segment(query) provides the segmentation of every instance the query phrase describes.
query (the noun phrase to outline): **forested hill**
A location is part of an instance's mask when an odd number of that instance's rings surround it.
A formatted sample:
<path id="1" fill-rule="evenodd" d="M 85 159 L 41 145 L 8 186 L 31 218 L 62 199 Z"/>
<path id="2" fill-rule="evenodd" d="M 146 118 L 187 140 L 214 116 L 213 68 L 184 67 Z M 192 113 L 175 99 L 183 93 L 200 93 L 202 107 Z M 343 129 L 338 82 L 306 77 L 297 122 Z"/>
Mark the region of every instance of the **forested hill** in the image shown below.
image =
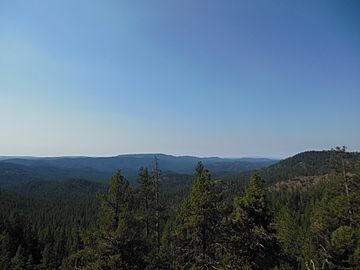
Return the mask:
<path id="1" fill-rule="evenodd" d="M 270 166 L 262 168 L 262 169 L 238 173 L 230 173 L 225 176 L 225 178 L 242 183 L 246 183 L 251 175 L 256 172 L 267 184 L 271 184 L 291 180 L 297 177 L 306 176 L 318 176 L 328 174 L 334 167 L 333 161 L 336 153 L 333 151 L 307 151 L 295 155 Z M 349 152 L 347 158 L 347 164 L 349 171 L 354 171 L 360 156 L 360 152 Z"/>
<path id="2" fill-rule="evenodd" d="M 178 173 L 192 173 L 196 164 L 200 161 L 214 171 L 234 171 L 238 172 L 258 169 L 276 163 L 278 160 L 262 158 L 239 158 L 235 159 L 214 157 L 205 157 L 205 158 L 189 156 L 176 156 L 161 154 L 133 154 L 129 155 L 122 155 L 111 157 L 65 157 L 43 158 L 2 158 L 4 162 L 34 167 L 47 167 L 67 169 L 78 170 L 94 170 L 100 172 L 112 172 L 119 168 L 126 174 L 135 172 L 141 167 L 151 167 L 155 155 L 163 171 L 170 171 Z"/>
<path id="3" fill-rule="evenodd" d="M 290 179 L 299 176 L 308 176 L 321 175 L 329 173 L 334 166 L 333 162 L 336 153 L 333 151 L 306 151 L 308 152 L 303 152 L 292 157 L 284 160 L 278 163 L 268 167 L 261 170 L 261 175 L 270 182 L 276 182 L 282 180 Z M 360 153 L 355 152 L 353 153 L 347 153 L 348 157 L 348 164 L 349 170 L 353 170 L 356 165 L 356 161 L 360 158 Z"/>
<path id="4" fill-rule="evenodd" d="M 161 172 L 155 159 L 152 168 L 142 168 L 136 173 L 137 184 L 132 184 L 117 170 L 106 184 L 78 179 L 51 181 L 43 180 L 42 170 L 52 168 L 53 172 L 62 173 L 68 169 L 51 167 L 39 167 L 2 162 L 3 178 L 12 175 L 7 184 L 0 187 L 0 269 L 56 270 L 91 269 L 190 269 L 256 270 L 321 269 L 360 269 L 360 154 L 337 151 L 305 152 L 258 171 L 258 175 L 245 179 L 250 173 L 237 174 L 229 181 L 229 174 L 209 171 L 200 161 L 192 174 Z M 297 179 L 320 183 L 306 188 L 296 183 Z M 260 176 L 268 183 L 265 187 Z"/>
<path id="5" fill-rule="evenodd" d="M 92 181 L 105 181 L 112 173 L 101 172 L 91 169 L 74 169 L 45 166 L 34 166 L 24 165 L 0 161 L 0 187 L 16 184 L 25 183 L 37 182 L 42 181 L 60 181 L 73 178 L 86 179 Z"/>

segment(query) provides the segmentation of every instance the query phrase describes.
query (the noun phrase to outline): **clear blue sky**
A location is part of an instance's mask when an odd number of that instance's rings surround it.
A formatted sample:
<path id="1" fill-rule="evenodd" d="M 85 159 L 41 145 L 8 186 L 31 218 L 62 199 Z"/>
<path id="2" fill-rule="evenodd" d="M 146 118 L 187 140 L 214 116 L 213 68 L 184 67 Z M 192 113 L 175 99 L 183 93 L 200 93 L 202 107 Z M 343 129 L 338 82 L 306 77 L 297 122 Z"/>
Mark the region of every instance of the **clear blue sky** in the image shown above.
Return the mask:
<path id="1" fill-rule="evenodd" d="M 290 1 L 253 1 L 172 0 L 154 1 L 95 1 L 0 0 L 0 155 L 111 155 L 127 153 L 161 152 L 180 155 L 185 154 L 205 156 L 257 156 L 284 157 L 300 151 L 312 149 L 327 149 L 337 145 L 347 145 L 350 150 L 360 150 L 360 0 Z"/>

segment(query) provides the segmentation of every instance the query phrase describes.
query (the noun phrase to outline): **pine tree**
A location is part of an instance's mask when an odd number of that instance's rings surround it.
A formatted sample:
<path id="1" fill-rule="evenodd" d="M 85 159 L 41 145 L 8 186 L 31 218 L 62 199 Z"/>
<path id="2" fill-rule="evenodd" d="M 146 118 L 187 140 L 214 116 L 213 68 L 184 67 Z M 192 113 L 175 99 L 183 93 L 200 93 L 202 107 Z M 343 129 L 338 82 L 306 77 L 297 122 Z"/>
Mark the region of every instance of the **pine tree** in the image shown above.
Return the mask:
<path id="1" fill-rule="evenodd" d="M 42 252 L 42 256 L 41 263 L 42 269 L 56 269 L 56 259 L 54 255 L 53 248 L 53 247 L 51 243 L 47 243 L 44 248 Z"/>
<path id="2" fill-rule="evenodd" d="M 350 164 L 351 154 L 346 152 L 346 147 L 337 147 L 330 152 L 331 154 L 329 161 L 330 165 L 329 182 L 326 186 L 322 196 L 318 202 L 314 205 L 314 209 L 311 216 L 311 224 L 310 228 L 311 235 L 311 239 L 318 252 L 312 256 L 315 265 L 322 268 L 352 269 L 360 266 L 359 262 L 355 258 L 359 247 L 360 249 L 360 232 L 358 229 L 360 226 L 360 179 L 353 171 L 356 166 Z"/>
<path id="3" fill-rule="evenodd" d="M 160 187 L 161 175 L 161 171 L 158 165 L 158 160 L 156 156 L 154 158 L 152 172 L 152 178 L 154 186 L 155 198 L 155 226 L 156 244 L 156 248 L 158 255 L 160 251 L 161 242 L 160 221 L 160 213 L 161 209 L 160 202 Z"/>
<path id="4" fill-rule="evenodd" d="M 1 235 L 0 236 L 0 269 L 4 269 L 5 270 L 10 269 L 10 260 L 11 244 L 11 240 L 10 236 L 8 232 L 6 232 Z"/>
<path id="5" fill-rule="evenodd" d="M 155 212 L 154 209 L 154 199 L 155 197 L 154 186 L 147 168 L 146 168 L 141 167 L 139 171 L 138 176 L 138 182 L 140 186 L 140 192 L 141 206 L 143 210 L 142 213 L 142 218 L 145 223 L 146 237 L 148 240 L 150 237 L 153 218 Z"/>
<path id="6" fill-rule="evenodd" d="M 196 166 L 195 179 L 190 193 L 181 206 L 176 219 L 173 234 L 174 241 L 172 245 L 174 253 L 174 264 L 175 268 L 184 269 L 215 269 L 218 263 L 217 254 L 217 246 L 219 234 L 220 223 L 222 219 L 219 208 L 221 198 L 220 194 L 215 192 L 214 184 L 211 180 L 211 174 L 206 170 L 201 162 Z"/>
<path id="7" fill-rule="evenodd" d="M 26 263 L 26 269 L 29 270 L 34 270 L 35 268 L 33 256 L 30 254 Z"/>
<path id="8" fill-rule="evenodd" d="M 111 177 L 107 194 L 100 194 L 101 206 L 99 218 L 99 228 L 92 233 L 90 233 L 85 241 L 85 248 L 72 256 L 63 266 L 64 270 L 72 266 L 82 269 L 145 269 L 145 256 L 147 253 L 147 246 L 144 240 L 143 229 L 141 222 L 137 219 L 137 214 L 134 208 L 134 198 L 128 182 L 118 169 L 115 174 Z"/>
<path id="9" fill-rule="evenodd" d="M 12 267 L 11 269 L 16 270 L 26 270 L 26 258 L 24 254 L 24 250 L 21 245 L 20 245 L 17 250 L 15 256 L 11 259 L 11 263 Z"/>
<path id="10" fill-rule="evenodd" d="M 352 222 L 353 217 L 353 213 L 350 196 L 349 178 L 347 174 L 348 154 L 346 151 L 346 147 L 344 146 L 340 147 L 338 146 L 334 148 L 336 149 L 332 149 L 333 155 L 334 156 L 333 160 L 332 160 L 335 171 L 340 171 L 342 178 L 343 183 L 346 197 L 348 206 L 348 212 L 349 218 Z"/>
<path id="11" fill-rule="evenodd" d="M 337 148 L 334 152 L 335 158 L 333 164 L 333 169 L 330 175 L 331 181 L 326 187 L 324 194 L 319 202 L 315 205 L 313 213 L 311 217 L 311 225 L 312 239 L 318 250 L 318 254 L 314 260 L 319 267 L 324 267 L 340 269 L 356 269 L 360 267 L 360 262 L 358 258 L 360 247 L 360 209 L 360 178 L 355 174 L 350 174 L 346 173 L 347 155 L 344 148 Z"/>
<path id="12" fill-rule="evenodd" d="M 226 233 L 228 238 L 226 247 L 223 255 L 224 263 L 228 269 L 270 269 L 278 264 L 278 256 L 280 252 L 280 246 L 276 239 L 274 230 L 270 227 L 271 219 L 271 214 L 268 207 L 261 179 L 258 175 L 254 174 L 251 179 L 249 184 L 243 197 L 235 197 L 234 200 L 233 212 L 229 221 L 229 231 Z"/>
<path id="13" fill-rule="evenodd" d="M 298 263 L 296 258 L 300 257 L 300 252 L 301 240 L 298 226 L 295 223 L 294 218 L 292 214 L 287 206 L 283 206 L 277 213 L 275 220 L 275 224 L 276 232 L 279 242 L 284 250 L 284 254 L 289 262 L 288 263 L 293 269 L 297 267 Z"/>

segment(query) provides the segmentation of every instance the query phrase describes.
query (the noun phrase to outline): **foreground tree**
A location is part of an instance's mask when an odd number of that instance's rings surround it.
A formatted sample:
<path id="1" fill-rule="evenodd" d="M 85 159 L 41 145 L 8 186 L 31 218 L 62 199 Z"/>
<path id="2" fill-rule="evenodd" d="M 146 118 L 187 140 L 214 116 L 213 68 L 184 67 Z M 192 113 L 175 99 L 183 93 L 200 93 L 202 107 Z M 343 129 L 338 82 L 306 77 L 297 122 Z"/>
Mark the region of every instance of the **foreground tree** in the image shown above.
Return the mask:
<path id="1" fill-rule="evenodd" d="M 101 202 L 101 208 L 98 223 L 98 229 L 88 235 L 85 241 L 85 248 L 71 257 L 64 265 L 63 269 L 145 269 L 145 263 L 144 259 L 147 252 L 147 247 L 143 233 L 143 229 L 133 206 L 133 196 L 128 182 L 118 169 L 111 179 L 107 193 L 98 195 Z"/>
<path id="2" fill-rule="evenodd" d="M 24 253 L 24 249 L 20 246 L 19 246 L 16 253 L 14 257 L 12 258 L 11 263 L 12 268 L 10 269 L 17 270 L 25 270 L 27 269 L 26 264 L 26 259 Z"/>
<path id="3" fill-rule="evenodd" d="M 147 239 L 150 239 L 153 234 L 151 229 L 154 222 L 154 217 L 153 219 L 154 213 L 154 186 L 151 180 L 151 178 L 147 168 L 141 167 L 138 174 L 138 181 L 140 188 L 140 202 L 141 214 L 141 218 L 145 224 L 145 234 Z"/>
<path id="4" fill-rule="evenodd" d="M 319 252 L 314 260 L 317 266 L 326 269 L 360 269 L 360 172 L 355 173 L 348 173 L 347 167 L 351 156 L 345 151 L 345 147 L 337 147 L 333 152 L 333 167 L 330 175 L 331 179 L 331 183 L 325 189 L 324 195 L 315 207 L 314 213 L 311 218 L 311 226 L 313 241 Z"/>
<path id="5" fill-rule="evenodd" d="M 10 269 L 10 254 L 11 240 L 10 236 L 8 232 L 5 233 L 0 235 L 0 269 L 2 269 L 6 270 Z"/>
<path id="6" fill-rule="evenodd" d="M 158 165 L 158 160 L 156 156 L 155 157 L 153 162 L 152 175 L 152 180 L 154 185 L 155 199 L 155 225 L 156 245 L 156 250 L 158 255 L 160 251 L 161 241 L 160 216 L 161 209 L 160 202 L 160 187 L 161 175 L 161 171 Z"/>
<path id="7" fill-rule="evenodd" d="M 219 194 L 215 192 L 214 184 L 211 180 L 210 174 L 204 167 L 202 163 L 198 163 L 196 168 L 195 179 L 190 193 L 181 206 L 176 218 L 173 234 L 173 238 L 172 249 L 174 253 L 174 268 L 179 269 L 216 269 L 219 261 L 217 257 L 217 244 L 219 241 L 220 227 L 220 223 L 222 219 L 221 213 L 219 208 L 221 198 Z"/>
<path id="8" fill-rule="evenodd" d="M 224 263 L 227 269 L 270 269 L 278 264 L 281 250 L 276 238 L 275 233 L 270 225 L 271 221 L 271 214 L 269 210 L 265 196 L 265 192 L 262 185 L 261 178 L 255 174 L 252 177 L 243 197 L 234 197 L 233 212 L 230 217 L 229 221 L 228 230 L 226 235 L 227 239 L 223 253 Z"/>

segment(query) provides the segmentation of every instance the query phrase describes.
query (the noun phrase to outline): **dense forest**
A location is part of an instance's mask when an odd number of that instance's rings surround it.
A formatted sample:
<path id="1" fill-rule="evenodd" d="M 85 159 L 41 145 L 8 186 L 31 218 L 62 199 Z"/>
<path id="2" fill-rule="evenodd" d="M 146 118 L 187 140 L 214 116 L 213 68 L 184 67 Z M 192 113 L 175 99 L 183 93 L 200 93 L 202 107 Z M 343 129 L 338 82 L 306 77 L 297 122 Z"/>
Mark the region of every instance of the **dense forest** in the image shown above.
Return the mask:
<path id="1" fill-rule="evenodd" d="M 325 269 L 360 269 L 360 154 L 346 152 L 344 148 L 338 147 L 329 151 L 305 152 L 262 169 L 246 172 L 210 172 L 205 164 L 199 161 L 195 167 L 193 175 L 165 172 L 160 169 L 161 162 L 154 158 L 152 166 L 139 168 L 135 183 L 127 179 L 121 170 L 116 170 L 107 183 L 77 179 L 70 179 L 63 181 L 40 181 L 36 178 L 23 180 L 14 184 L 8 179 L 0 190 L 0 269 L 149 269 L 302 269 L 306 270 Z"/>

